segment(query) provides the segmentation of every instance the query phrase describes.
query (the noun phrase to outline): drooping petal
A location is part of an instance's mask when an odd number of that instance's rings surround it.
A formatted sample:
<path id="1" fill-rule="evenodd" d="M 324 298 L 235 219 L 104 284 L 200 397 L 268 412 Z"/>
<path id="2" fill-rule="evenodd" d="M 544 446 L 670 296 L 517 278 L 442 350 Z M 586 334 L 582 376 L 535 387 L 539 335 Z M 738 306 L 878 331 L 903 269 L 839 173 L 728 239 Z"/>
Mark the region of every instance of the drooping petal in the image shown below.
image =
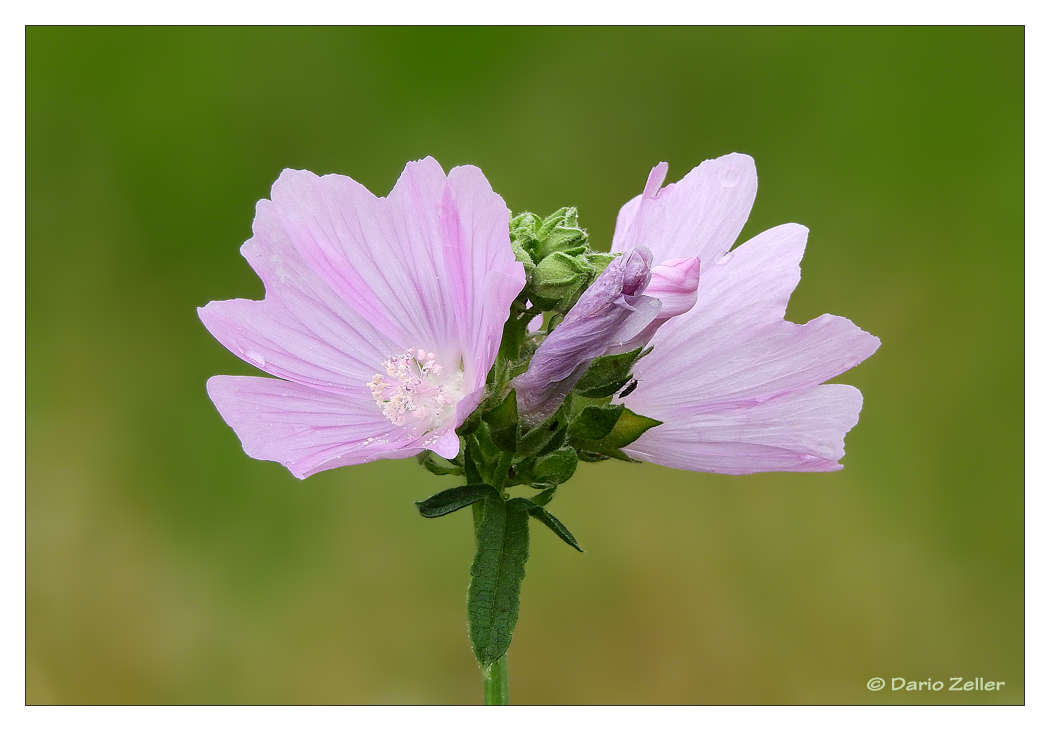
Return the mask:
<path id="1" fill-rule="evenodd" d="M 643 193 L 625 204 L 619 212 L 611 248 L 612 252 L 622 252 L 637 246 L 645 246 L 652 250 L 656 261 L 696 256 L 703 266 L 725 254 L 735 242 L 747 219 L 757 191 L 757 173 L 751 156 L 733 153 L 713 160 L 705 161 L 678 182 L 660 188 L 667 171 L 667 163 L 661 163 L 651 172 Z"/>
<path id="2" fill-rule="evenodd" d="M 863 397 L 855 387 L 832 383 L 785 394 L 761 403 L 722 404 L 706 409 L 697 406 L 690 415 L 682 408 L 673 419 L 644 433 L 638 440 L 623 450 L 631 457 L 681 469 L 728 474 L 745 474 L 770 471 L 790 471 L 813 472 L 838 470 L 843 466 L 837 463 L 844 456 L 844 436 L 858 422 Z"/>

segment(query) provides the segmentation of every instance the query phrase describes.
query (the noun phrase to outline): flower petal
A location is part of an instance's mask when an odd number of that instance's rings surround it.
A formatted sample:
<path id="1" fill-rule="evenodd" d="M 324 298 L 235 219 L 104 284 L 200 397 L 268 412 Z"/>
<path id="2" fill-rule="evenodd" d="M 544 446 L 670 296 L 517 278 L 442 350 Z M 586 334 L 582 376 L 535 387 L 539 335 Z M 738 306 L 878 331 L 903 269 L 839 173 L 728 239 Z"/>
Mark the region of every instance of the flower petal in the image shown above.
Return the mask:
<path id="1" fill-rule="evenodd" d="M 241 248 L 242 253 L 265 284 L 267 297 L 262 301 L 240 299 L 212 302 L 198 310 L 201 320 L 216 339 L 231 351 L 267 373 L 299 383 L 336 392 L 362 386 L 374 375 L 380 363 L 401 347 L 374 326 L 376 315 L 366 309 L 363 313 L 342 298 L 304 262 L 276 217 L 270 200 L 258 202 L 252 237 Z"/>
<path id="2" fill-rule="evenodd" d="M 611 251 L 622 252 L 636 246 L 645 246 L 652 250 L 656 261 L 694 256 L 699 257 L 703 266 L 725 254 L 735 242 L 747 219 L 757 191 L 757 173 L 751 156 L 733 153 L 716 159 L 703 162 L 680 181 L 660 189 L 668 164 L 662 163 L 653 169 L 642 194 L 625 204 L 619 211 Z"/>
<path id="3" fill-rule="evenodd" d="M 239 376 L 215 376 L 207 382 L 208 393 L 223 418 L 236 432 L 246 453 L 252 458 L 282 463 L 300 480 L 319 471 L 346 465 L 360 464 L 382 458 L 397 458 L 411 456 L 425 449 L 434 449 L 450 433 L 455 436 L 451 426 L 430 433 L 422 440 L 405 440 L 405 430 L 396 427 L 377 409 L 366 389 L 363 394 L 335 394 L 277 379 Z"/>
<path id="4" fill-rule="evenodd" d="M 454 169 L 447 179 L 437 161 L 430 158 L 408 164 L 388 198 L 377 198 L 349 177 L 330 175 L 319 177 L 306 171 L 286 171 L 272 189 L 276 213 L 301 255 L 329 286 L 371 320 L 378 331 L 402 347 L 419 347 L 436 353 L 443 364 L 463 364 L 468 391 L 481 384 L 495 355 L 503 322 L 511 301 L 525 284 L 523 266 L 515 261 L 509 242 L 508 209 L 476 168 Z"/>
<path id="5" fill-rule="evenodd" d="M 844 455 L 844 436 L 857 423 L 862 404 L 862 394 L 851 385 L 831 384 L 786 394 L 762 403 L 724 404 L 712 409 L 678 410 L 673 420 L 649 430 L 623 450 L 631 457 L 681 469 L 728 474 L 746 474 L 769 471 L 816 472 L 842 469 L 838 462 Z"/>
<path id="6" fill-rule="evenodd" d="M 799 280 L 799 263 L 804 252 L 807 229 L 794 223 L 765 231 L 701 272 L 697 305 L 663 326 L 652 339 L 653 352 L 639 362 L 634 371 L 640 385 L 624 402 L 634 411 L 667 422 L 674 420 L 678 404 L 704 405 L 744 401 L 761 401 L 783 393 L 809 388 L 844 372 L 866 359 L 879 347 L 880 341 L 844 318 L 826 314 L 804 325 L 783 321 L 789 296 Z"/>

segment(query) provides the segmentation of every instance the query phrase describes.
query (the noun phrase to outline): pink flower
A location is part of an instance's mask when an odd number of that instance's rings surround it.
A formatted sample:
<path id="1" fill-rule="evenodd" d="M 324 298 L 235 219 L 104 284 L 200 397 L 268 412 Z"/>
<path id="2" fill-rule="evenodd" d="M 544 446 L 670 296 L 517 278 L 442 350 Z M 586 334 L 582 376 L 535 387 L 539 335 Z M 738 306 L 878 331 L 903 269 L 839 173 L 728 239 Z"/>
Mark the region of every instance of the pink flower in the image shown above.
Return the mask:
<path id="1" fill-rule="evenodd" d="M 248 456 L 283 463 L 298 478 L 339 466 L 413 455 L 427 448 L 449 459 L 460 451 L 455 430 L 477 406 L 483 395 L 486 376 L 495 359 L 510 305 L 525 284 L 524 268 L 514 258 L 509 239 L 507 207 L 475 166 L 453 168 L 447 177 L 434 158 L 409 163 L 388 197 L 379 199 L 349 177 L 286 169 L 272 188 L 271 199 L 258 202 L 252 236 L 240 250 L 266 285 L 266 299 L 212 302 L 198 311 L 206 327 L 230 351 L 278 379 L 218 375 L 208 381 L 208 392 L 225 421 L 236 431 Z"/>
<path id="2" fill-rule="evenodd" d="M 758 187 L 754 161 L 747 155 L 732 154 L 702 163 L 678 183 L 661 188 L 668 166 L 664 162 L 653 168 L 642 194 L 621 207 L 611 250 L 619 253 L 645 245 L 658 261 L 697 256 L 701 262 L 696 305 L 663 324 L 650 341 L 653 351 L 633 369 L 639 386 L 621 401 L 635 412 L 665 422 L 647 432 L 623 450 L 632 457 L 677 468 L 740 475 L 764 471 L 827 471 L 841 469 L 845 434 L 857 423 L 862 403 L 860 391 L 848 385 L 819 385 L 862 362 L 879 348 L 880 341 L 844 318 L 826 314 L 804 325 L 784 321 L 788 299 L 798 283 L 808 229 L 795 223 L 778 226 L 729 251 L 746 221 Z"/>

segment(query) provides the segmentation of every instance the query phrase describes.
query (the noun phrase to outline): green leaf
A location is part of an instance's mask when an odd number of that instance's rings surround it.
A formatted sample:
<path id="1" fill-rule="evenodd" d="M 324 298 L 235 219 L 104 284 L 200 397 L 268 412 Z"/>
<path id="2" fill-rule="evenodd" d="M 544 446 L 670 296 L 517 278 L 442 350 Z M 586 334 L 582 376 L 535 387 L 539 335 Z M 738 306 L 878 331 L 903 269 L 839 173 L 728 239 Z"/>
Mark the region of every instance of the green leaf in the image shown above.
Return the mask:
<path id="1" fill-rule="evenodd" d="M 631 372 L 636 362 L 642 355 L 642 347 L 626 353 L 603 356 L 594 359 L 574 388 L 579 395 L 589 398 L 603 398 L 611 396 L 621 390 L 631 379 Z"/>
<path id="2" fill-rule="evenodd" d="M 523 498 L 515 498 L 511 501 L 520 500 L 531 503 L 528 509 L 531 515 L 549 528 L 566 543 L 580 552 L 584 552 L 571 533 L 558 519 L 549 512 L 534 501 L 529 501 Z"/>
<path id="3" fill-rule="evenodd" d="M 519 428 L 518 413 L 515 391 L 512 389 L 500 405 L 485 413 L 482 418 L 489 427 L 489 434 L 493 443 L 502 450 L 513 453 L 517 448 L 518 432 Z"/>
<path id="4" fill-rule="evenodd" d="M 434 518 L 443 516 L 484 499 L 495 489 L 488 484 L 474 484 L 449 489 L 436 494 L 422 501 L 416 502 L 417 510 L 422 517 L 429 518 Z"/>
<path id="5" fill-rule="evenodd" d="M 626 408 L 621 404 L 602 406 L 586 406 L 572 423 L 569 430 L 569 442 L 575 445 L 599 441 L 611 433 Z"/>
<path id="6" fill-rule="evenodd" d="M 505 654 L 510 645 L 519 610 L 521 584 L 525 574 L 524 567 L 528 557 L 528 524 L 531 502 L 520 498 L 505 502 L 495 489 L 490 488 L 481 507 L 476 533 L 477 549 L 471 569 L 472 578 L 468 592 L 468 623 L 471 642 L 478 661 L 484 666 L 489 666 Z"/>
<path id="7" fill-rule="evenodd" d="M 533 481 L 556 485 L 565 482 L 571 478 L 576 469 L 578 462 L 576 450 L 571 447 L 563 447 L 541 457 L 536 460 L 532 470 Z"/>

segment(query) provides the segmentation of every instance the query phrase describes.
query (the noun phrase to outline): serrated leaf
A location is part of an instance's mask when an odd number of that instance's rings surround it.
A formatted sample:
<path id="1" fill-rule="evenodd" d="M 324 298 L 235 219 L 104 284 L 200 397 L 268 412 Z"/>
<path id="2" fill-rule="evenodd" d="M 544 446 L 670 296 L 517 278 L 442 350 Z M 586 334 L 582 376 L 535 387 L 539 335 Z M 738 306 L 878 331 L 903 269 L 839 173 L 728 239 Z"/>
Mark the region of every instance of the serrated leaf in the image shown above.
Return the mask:
<path id="1" fill-rule="evenodd" d="M 489 435 L 493 443 L 502 450 L 513 453 L 517 448 L 518 433 L 519 427 L 518 412 L 515 392 L 512 388 L 501 404 L 485 413 L 482 418 L 489 427 Z"/>
<path id="2" fill-rule="evenodd" d="M 560 538 L 569 545 L 578 551 L 583 553 L 583 550 L 569 530 L 553 515 L 534 501 L 529 501 L 522 498 L 514 498 L 511 502 L 515 500 L 521 500 L 532 503 L 528 508 L 531 515 L 549 528 Z"/>
<path id="3" fill-rule="evenodd" d="M 422 501 L 416 502 L 417 510 L 422 517 L 429 518 L 440 517 L 473 504 L 486 498 L 494 489 L 488 484 L 472 484 L 449 489 L 436 494 Z"/>
<path id="4" fill-rule="evenodd" d="M 602 356 L 594 359 L 574 388 L 579 395 L 589 398 L 602 398 L 611 396 L 619 391 L 630 381 L 632 369 L 642 353 L 642 347 L 626 353 Z"/>
<path id="5" fill-rule="evenodd" d="M 622 404 L 602 406 L 586 406 L 572 422 L 569 429 L 569 441 L 574 445 L 595 442 L 603 439 L 612 432 L 626 408 Z"/>
<path id="6" fill-rule="evenodd" d="M 528 557 L 528 526 L 530 501 L 518 498 L 505 502 L 496 490 L 492 489 L 482 503 L 476 533 L 477 549 L 471 569 L 472 578 L 468 592 L 468 623 L 471 642 L 478 661 L 487 667 L 500 658 L 509 648 L 519 609 L 521 583 L 525 575 L 524 567 Z"/>

